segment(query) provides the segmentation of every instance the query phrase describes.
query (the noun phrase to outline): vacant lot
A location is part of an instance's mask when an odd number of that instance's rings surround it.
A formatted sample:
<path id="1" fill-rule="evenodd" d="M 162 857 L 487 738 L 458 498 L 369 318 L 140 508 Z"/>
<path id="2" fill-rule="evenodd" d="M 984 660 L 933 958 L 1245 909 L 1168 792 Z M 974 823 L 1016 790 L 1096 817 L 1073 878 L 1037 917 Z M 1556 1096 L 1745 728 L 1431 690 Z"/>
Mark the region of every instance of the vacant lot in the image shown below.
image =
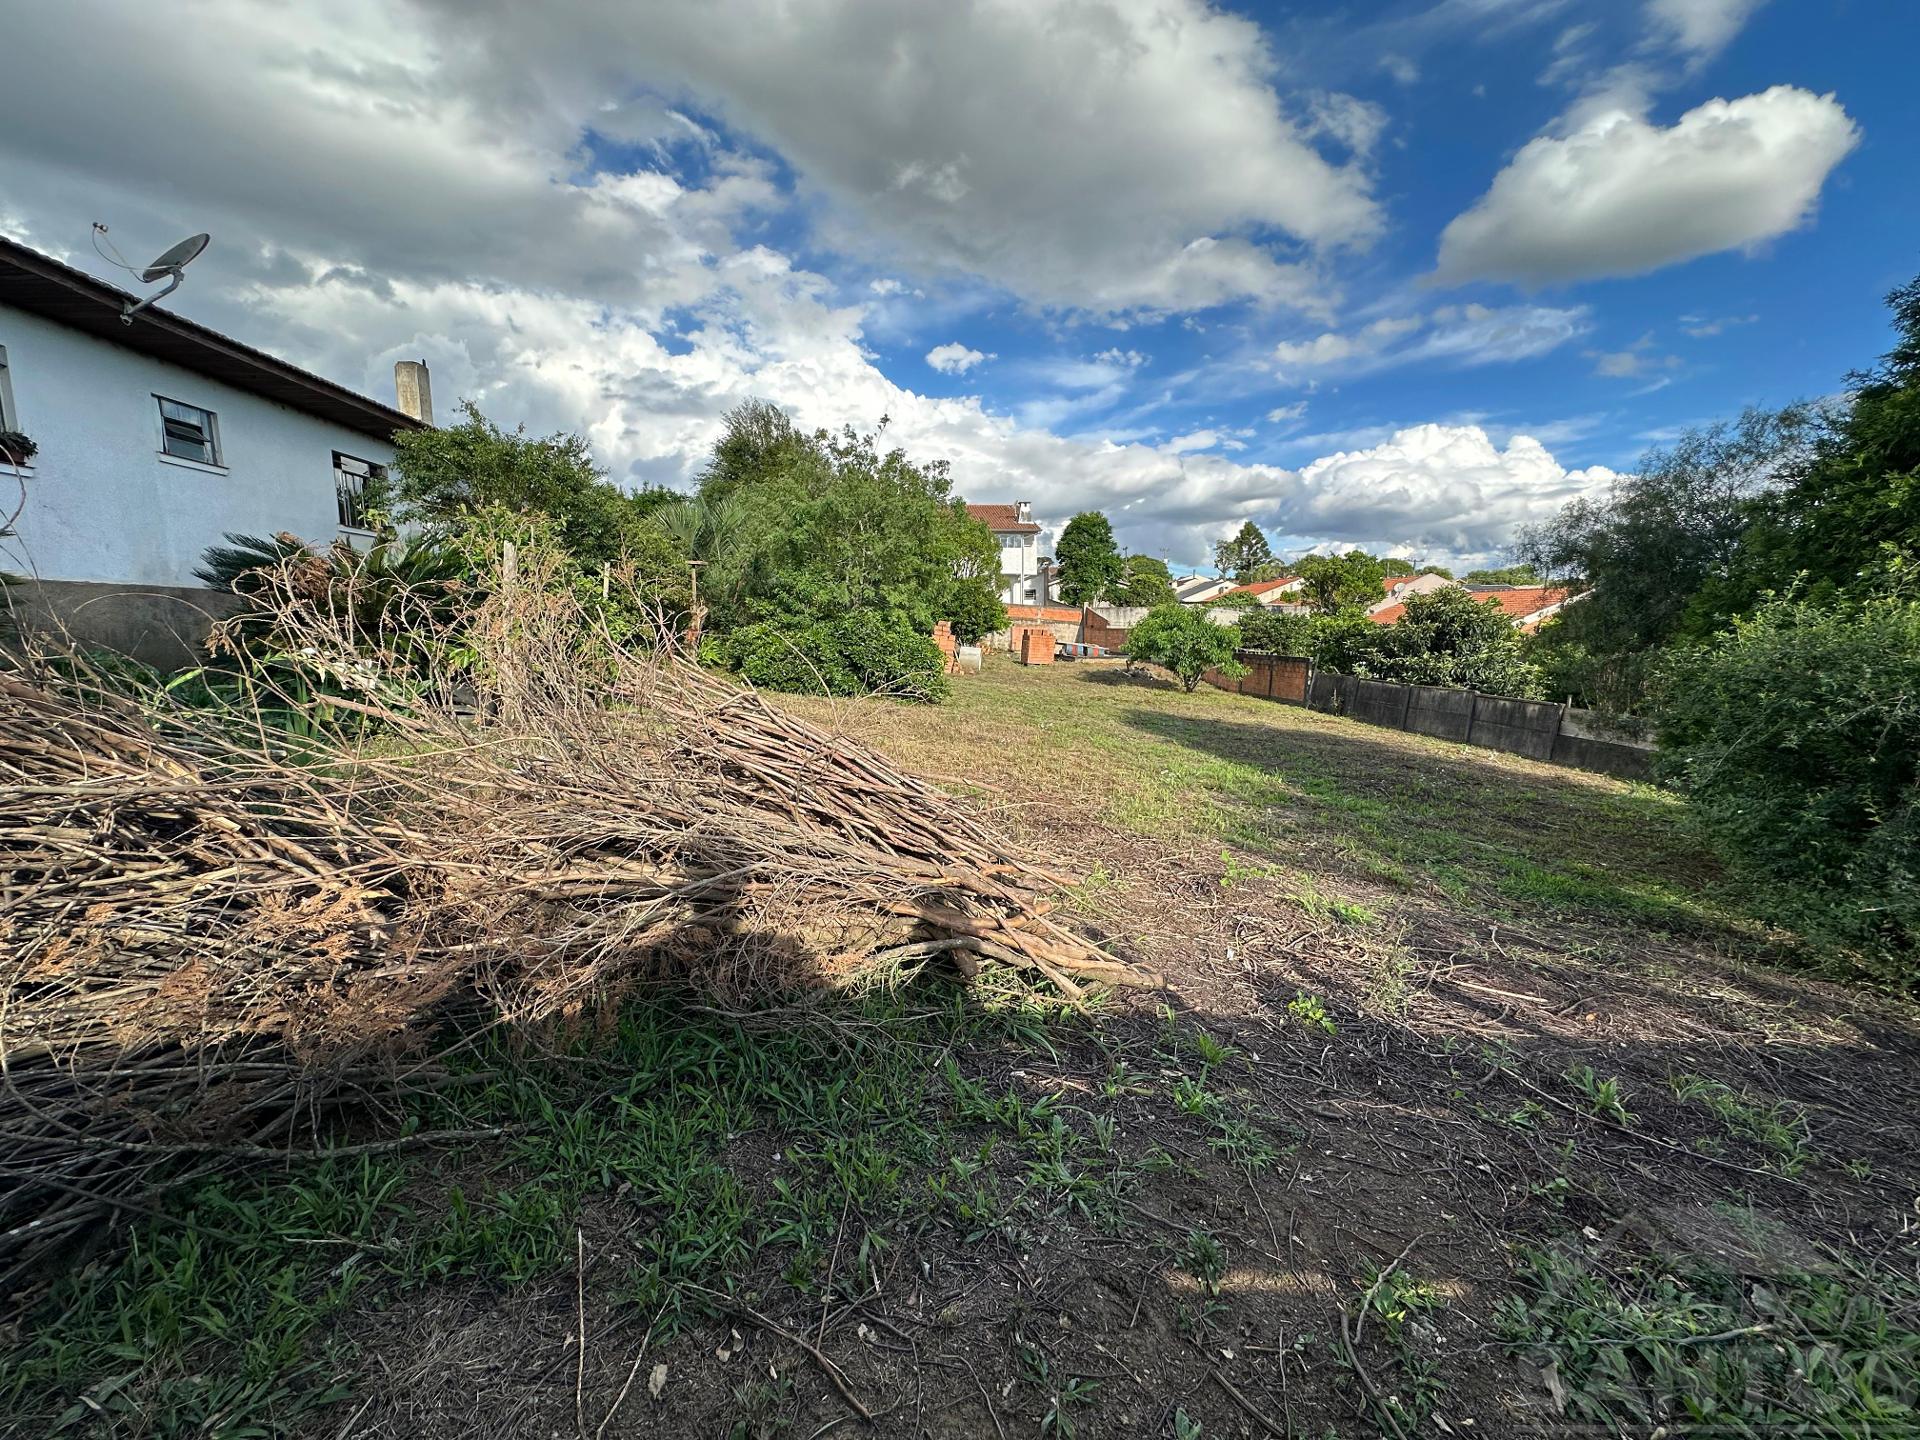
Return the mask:
<path id="1" fill-rule="evenodd" d="M 1061 902 L 1116 949 L 1165 975 L 1164 991 L 1116 996 L 1083 1013 L 933 974 L 748 1016 L 662 995 L 546 1047 L 476 1036 L 410 1091 L 409 1124 L 478 1134 L 460 1148 L 371 1147 L 183 1195 L 139 1226 L 133 1253 L 67 1280 L 8 1335 L 0 1395 L 16 1433 L 384 1435 L 1397 1436 L 1587 1433 L 1911 1435 L 1920 1347 L 1920 1033 L 1909 1007 L 1782 969 L 1788 941 L 1745 923 L 1672 801 L 1648 790 L 1210 691 L 1190 696 L 1106 664 L 990 668 L 941 708 L 788 701 L 940 779 L 1084 878 Z"/>

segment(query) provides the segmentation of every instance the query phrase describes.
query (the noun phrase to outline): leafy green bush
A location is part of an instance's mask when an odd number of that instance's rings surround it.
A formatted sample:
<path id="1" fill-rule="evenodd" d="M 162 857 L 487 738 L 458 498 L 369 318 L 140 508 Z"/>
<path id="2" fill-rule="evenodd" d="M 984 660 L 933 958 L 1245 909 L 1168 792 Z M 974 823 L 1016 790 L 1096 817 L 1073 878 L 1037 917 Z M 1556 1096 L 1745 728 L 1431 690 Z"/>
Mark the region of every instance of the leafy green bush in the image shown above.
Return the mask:
<path id="1" fill-rule="evenodd" d="M 1240 622 L 1244 648 L 1306 657 L 1325 668 L 1360 677 L 1426 685 L 1467 687 L 1502 696 L 1533 699 L 1544 693 L 1540 669 L 1528 659 L 1524 638 L 1497 607 L 1459 587 L 1407 598 L 1403 617 L 1393 625 L 1380 625 L 1356 608 L 1311 615 L 1259 610 L 1249 611 Z"/>
<path id="2" fill-rule="evenodd" d="M 801 624 L 766 621 L 738 628 L 703 650 L 703 657 L 714 656 L 759 688 L 792 693 L 840 695 L 883 693 L 934 703 L 948 694 L 943 655 L 928 637 L 920 634 L 903 620 L 862 611 L 830 623 Z"/>
<path id="3" fill-rule="evenodd" d="M 1887 599 L 1835 610 L 1788 602 L 1771 603 L 1710 642 L 1677 651 L 1663 668 L 1655 699 L 1662 772 L 1686 789 L 1696 816 L 1731 867 L 1749 879 L 1770 913 L 1816 939 L 1844 946 L 1881 971 L 1913 984 L 1920 938 L 1920 602 Z"/>
<path id="4" fill-rule="evenodd" d="M 1189 692 L 1196 690 L 1206 670 L 1217 669 L 1230 677 L 1244 675 L 1247 669 L 1234 659 L 1242 638 L 1239 626 L 1218 626 L 1201 609 L 1174 604 L 1156 607 L 1130 631 L 1126 648 L 1128 661 L 1151 663 L 1171 671 Z"/>

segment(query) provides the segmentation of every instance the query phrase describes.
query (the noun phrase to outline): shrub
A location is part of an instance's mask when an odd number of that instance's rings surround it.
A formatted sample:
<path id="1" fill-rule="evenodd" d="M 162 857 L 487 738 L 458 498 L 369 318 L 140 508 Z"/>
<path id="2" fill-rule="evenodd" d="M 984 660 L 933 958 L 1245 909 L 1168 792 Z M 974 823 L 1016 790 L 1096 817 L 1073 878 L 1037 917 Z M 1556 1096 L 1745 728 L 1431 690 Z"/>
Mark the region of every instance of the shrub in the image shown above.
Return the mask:
<path id="1" fill-rule="evenodd" d="M 1175 603 L 1155 608 L 1130 631 L 1126 651 L 1128 661 L 1151 663 L 1173 672 L 1189 693 L 1195 690 L 1207 669 L 1217 669 L 1229 676 L 1245 675 L 1246 671 L 1234 658 L 1242 639 L 1239 626 L 1218 626 L 1201 610 Z"/>
<path id="2" fill-rule="evenodd" d="M 944 699 L 948 691 L 943 655 L 928 636 L 920 635 L 904 619 L 860 611 L 830 623 L 762 622 L 736 629 L 702 653 L 715 656 L 758 688 L 793 693 L 839 695 L 882 693 L 928 702 Z"/>
<path id="3" fill-rule="evenodd" d="M 841 659 L 861 689 L 929 702 L 944 699 L 948 692 L 944 656 L 929 636 L 920 633 L 904 620 L 863 610 L 833 623 L 830 630 Z"/>
<path id="4" fill-rule="evenodd" d="M 1655 700 L 1662 772 L 1686 789 L 1695 815 L 1731 868 L 1748 878 L 1773 916 L 1913 984 L 1920 936 L 1920 602 L 1881 600 L 1840 610 L 1776 601 L 1712 641 L 1675 652 L 1662 669 Z"/>

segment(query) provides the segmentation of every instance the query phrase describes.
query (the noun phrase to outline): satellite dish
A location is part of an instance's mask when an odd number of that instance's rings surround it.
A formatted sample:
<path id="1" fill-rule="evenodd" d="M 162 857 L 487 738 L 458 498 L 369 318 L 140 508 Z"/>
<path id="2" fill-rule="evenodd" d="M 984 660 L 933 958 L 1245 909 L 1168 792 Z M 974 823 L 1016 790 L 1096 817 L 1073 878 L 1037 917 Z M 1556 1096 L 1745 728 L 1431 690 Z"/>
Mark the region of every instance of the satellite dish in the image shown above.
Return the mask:
<path id="1" fill-rule="evenodd" d="M 210 241 L 210 234 L 200 233 L 183 240 L 160 255 L 141 274 L 142 281 L 148 283 L 157 282 L 182 269 L 206 249 Z"/>
<path id="2" fill-rule="evenodd" d="M 128 303 L 120 314 L 123 324 L 131 324 L 134 315 L 176 290 L 182 284 L 184 267 L 201 254 L 211 242 L 208 233 L 200 233 L 181 241 L 164 252 L 138 275 L 143 283 L 154 283 L 166 278 L 170 282 L 165 289 L 141 301 Z"/>

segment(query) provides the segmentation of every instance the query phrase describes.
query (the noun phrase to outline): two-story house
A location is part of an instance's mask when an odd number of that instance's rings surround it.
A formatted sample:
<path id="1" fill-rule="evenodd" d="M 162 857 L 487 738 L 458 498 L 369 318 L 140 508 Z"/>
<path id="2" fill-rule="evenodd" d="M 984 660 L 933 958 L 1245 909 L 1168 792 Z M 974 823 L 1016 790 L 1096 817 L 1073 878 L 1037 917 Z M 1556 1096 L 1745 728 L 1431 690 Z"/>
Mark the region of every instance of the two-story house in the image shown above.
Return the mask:
<path id="1" fill-rule="evenodd" d="M 1000 597 L 1004 604 L 1024 605 L 1049 603 L 1037 548 L 1040 526 L 1033 522 L 1031 501 L 1020 501 L 1009 504 L 967 504 L 968 515 L 987 524 L 999 547 L 1001 584 Z"/>
<path id="2" fill-rule="evenodd" d="M 123 323 L 129 293 L 0 236 L 0 432 L 24 432 L 38 448 L 25 465 L 0 457 L 0 527 L 0 569 L 28 582 L 6 587 L 5 598 L 24 624 L 61 623 L 74 639 L 169 664 L 182 661 L 223 602 L 194 578 L 205 551 L 229 533 L 261 535 L 289 532 L 311 542 L 367 539 L 360 488 L 392 461 L 394 432 L 432 424 L 430 382 L 423 362 L 396 365 L 401 409 L 381 403 L 156 306 Z"/>

